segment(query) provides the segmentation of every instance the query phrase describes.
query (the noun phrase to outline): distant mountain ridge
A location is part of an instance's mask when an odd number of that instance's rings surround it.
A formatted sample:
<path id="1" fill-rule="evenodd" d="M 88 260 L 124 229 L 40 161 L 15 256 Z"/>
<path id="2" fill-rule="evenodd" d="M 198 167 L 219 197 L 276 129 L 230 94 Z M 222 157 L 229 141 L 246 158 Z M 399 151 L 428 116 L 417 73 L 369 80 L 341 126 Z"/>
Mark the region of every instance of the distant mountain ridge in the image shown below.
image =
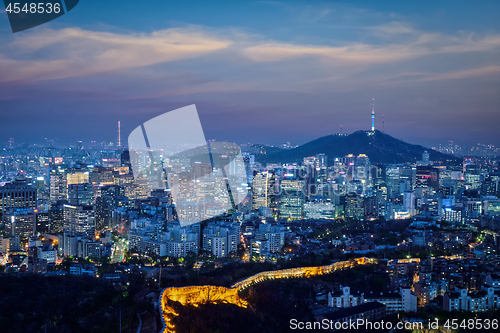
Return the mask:
<path id="1" fill-rule="evenodd" d="M 256 155 L 256 161 L 263 163 L 285 163 L 302 162 L 303 158 L 322 153 L 326 154 L 330 164 L 335 157 L 341 157 L 351 154 L 357 155 L 362 154 L 366 154 L 369 158 L 372 164 L 393 164 L 410 162 L 411 163 L 422 159 L 422 154 L 425 150 L 429 153 L 431 161 L 441 162 L 445 164 L 456 164 L 461 162 L 461 159 L 451 155 L 444 154 L 423 146 L 410 144 L 377 130 L 373 132 L 369 131 L 357 131 L 349 135 L 330 135 L 319 138 L 293 149 L 285 150 L 273 151 L 264 155 Z"/>

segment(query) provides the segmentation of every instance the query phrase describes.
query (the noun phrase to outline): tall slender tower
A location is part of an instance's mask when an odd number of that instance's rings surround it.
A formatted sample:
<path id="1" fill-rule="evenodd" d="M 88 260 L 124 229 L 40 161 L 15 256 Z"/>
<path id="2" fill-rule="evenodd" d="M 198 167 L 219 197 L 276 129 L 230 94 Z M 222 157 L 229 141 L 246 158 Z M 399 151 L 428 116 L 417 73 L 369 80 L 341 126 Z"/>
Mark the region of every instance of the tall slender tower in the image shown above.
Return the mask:
<path id="1" fill-rule="evenodd" d="M 118 141 L 117 146 L 120 147 L 121 147 L 121 128 L 120 121 L 118 121 Z"/>
<path id="2" fill-rule="evenodd" d="M 374 102 L 374 99 L 372 99 L 372 116 L 371 114 L 372 122 L 372 132 L 376 131 L 375 130 L 374 122 L 375 118 Z"/>

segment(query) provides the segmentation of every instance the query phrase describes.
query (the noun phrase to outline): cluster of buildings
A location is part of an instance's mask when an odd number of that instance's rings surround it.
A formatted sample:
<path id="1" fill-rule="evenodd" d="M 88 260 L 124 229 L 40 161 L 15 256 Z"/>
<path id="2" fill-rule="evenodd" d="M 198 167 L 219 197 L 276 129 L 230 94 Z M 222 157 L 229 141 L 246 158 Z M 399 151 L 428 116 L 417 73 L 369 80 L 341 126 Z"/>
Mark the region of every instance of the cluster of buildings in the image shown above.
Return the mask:
<path id="1" fill-rule="evenodd" d="M 494 255 L 480 258 L 465 258 L 461 256 L 430 258 L 423 260 L 416 258 L 387 260 L 387 271 L 390 277 L 390 289 L 395 291 L 407 288 L 414 292 L 418 300 L 418 307 L 424 307 L 434 302 L 441 295 L 443 304 L 436 304 L 447 311 L 458 310 L 481 312 L 499 308 L 500 303 L 500 277 L 498 273 L 500 266 L 500 260 Z M 487 266 L 490 270 L 483 270 Z"/>
<path id="2" fill-rule="evenodd" d="M 400 311 L 409 312 L 417 312 L 417 297 L 413 291 L 409 288 L 401 288 L 396 292 L 383 293 L 375 294 L 371 293 L 366 295 L 357 293 L 351 293 L 349 286 L 340 286 L 340 293 L 328 293 L 328 306 L 332 308 L 337 308 L 337 309 L 353 307 L 366 303 L 377 302 L 385 305 L 387 313 L 395 313 Z"/>
<path id="3" fill-rule="evenodd" d="M 129 252 L 154 256 L 184 257 L 191 253 L 222 258 L 240 254 L 259 257 L 283 255 L 283 246 L 297 242 L 292 223 L 299 220 L 330 220 L 341 218 L 369 221 L 379 219 L 414 219 L 409 229 L 411 238 L 395 247 L 400 251 L 412 245 L 441 250 L 470 246 L 474 225 L 497 231 L 500 225 L 500 175 L 497 163 L 487 157 L 465 158 L 462 165 L 453 167 L 434 165 L 426 151 L 417 163 L 373 165 L 368 156 L 363 154 L 330 158 L 324 154 L 307 157 L 299 163 L 261 165 L 250 150 L 234 155 L 230 146 L 220 146 L 221 154 L 197 161 L 195 153 L 164 156 L 162 151 L 153 152 L 149 166 L 147 156 L 139 156 L 141 172 L 133 172 L 133 159 L 127 149 L 98 145 L 84 148 L 81 142 L 70 148 L 53 148 L 53 142 L 43 146 L 4 149 L 0 157 L 0 220 L 5 229 L 4 237 L 0 237 L 0 262 L 13 268 L 30 267 L 29 271 L 42 272 L 65 257 L 99 258 L 109 255 L 113 261 L 123 261 L 123 251 L 116 239 L 126 239 Z M 469 250 L 467 258 L 389 261 L 387 270 L 391 276 L 391 293 L 380 295 L 352 295 L 347 285 L 340 295 L 331 294 L 328 301 L 331 307 L 344 308 L 375 301 L 385 305 L 388 311 L 414 311 L 416 306 L 425 306 L 441 295 L 448 304 L 444 308 L 477 311 L 497 306 L 497 288 L 493 273 L 488 281 L 487 274 L 477 275 L 471 267 L 493 258 Z M 341 242 L 347 252 L 378 250 L 371 234 L 360 234 L 330 241 Z M 437 230 L 441 224 L 464 230 L 453 232 Z"/>

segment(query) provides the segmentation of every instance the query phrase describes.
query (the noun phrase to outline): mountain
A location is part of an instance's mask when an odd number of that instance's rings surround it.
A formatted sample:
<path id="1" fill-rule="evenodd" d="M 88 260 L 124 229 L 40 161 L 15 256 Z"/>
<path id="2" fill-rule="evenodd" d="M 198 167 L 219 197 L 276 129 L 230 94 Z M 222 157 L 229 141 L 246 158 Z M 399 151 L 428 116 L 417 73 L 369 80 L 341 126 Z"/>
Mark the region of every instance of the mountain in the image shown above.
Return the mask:
<path id="1" fill-rule="evenodd" d="M 281 150 L 268 153 L 264 155 L 256 155 L 256 161 L 263 163 L 285 163 L 302 162 L 303 158 L 322 153 L 327 155 L 330 163 L 336 157 L 341 157 L 351 154 L 357 155 L 362 154 L 366 154 L 369 158 L 372 164 L 391 164 L 408 162 L 412 163 L 422 159 L 422 153 L 427 150 L 430 156 L 430 160 L 440 162 L 444 164 L 456 164 L 461 163 L 461 159 L 418 145 L 410 144 L 395 138 L 389 135 L 376 130 L 375 132 L 367 131 L 358 131 L 346 136 L 338 135 L 331 135 L 319 138 L 296 148 L 287 150 Z"/>

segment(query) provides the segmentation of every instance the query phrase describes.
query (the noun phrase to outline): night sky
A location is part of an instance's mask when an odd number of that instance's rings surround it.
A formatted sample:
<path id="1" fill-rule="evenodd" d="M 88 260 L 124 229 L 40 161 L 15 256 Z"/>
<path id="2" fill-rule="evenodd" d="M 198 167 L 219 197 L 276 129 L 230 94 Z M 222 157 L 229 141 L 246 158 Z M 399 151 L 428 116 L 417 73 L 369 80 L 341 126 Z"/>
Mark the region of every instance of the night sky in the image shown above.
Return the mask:
<path id="1" fill-rule="evenodd" d="M 382 114 L 385 114 L 385 132 L 405 141 L 429 146 L 453 140 L 462 144 L 493 144 L 500 147 L 500 1 L 356 1 L 355 5 L 344 2 L 286 1 L 166 1 L 82 0 L 71 12 L 47 24 L 13 35 L 2 4 L 0 20 L 0 146 L 13 136 L 16 142 L 39 143 L 48 138 L 71 144 L 79 140 L 116 141 L 116 121 L 121 120 L 123 142 L 134 127 L 162 113 L 191 104 L 196 104 L 207 139 L 273 144 L 285 143 L 300 144 L 325 135 L 339 132 L 342 124 L 344 133 L 371 129 L 371 100 L 375 97 L 376 129 L 382 129 Z"/>

